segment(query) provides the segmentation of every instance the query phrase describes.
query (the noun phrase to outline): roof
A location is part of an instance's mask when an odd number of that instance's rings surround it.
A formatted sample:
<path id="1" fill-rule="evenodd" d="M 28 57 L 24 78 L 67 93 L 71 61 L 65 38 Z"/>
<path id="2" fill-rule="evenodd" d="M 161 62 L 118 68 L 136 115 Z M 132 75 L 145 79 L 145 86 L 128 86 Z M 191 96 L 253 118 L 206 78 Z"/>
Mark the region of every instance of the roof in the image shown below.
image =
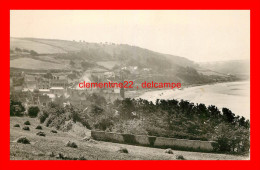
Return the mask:
<path id="1" fill-rule="evenodd" d="M 39 92 L 50 92 L 50 90 L 48 89 L 39 89 Z"/>
<path id="2" fill-rule="evenodd" d="M 47 96 L 49 96 L 51 98 L 55 98 L 55 95 L 53 94 L 47 94 Z"/>
<path id="3" fill-rule="evenodd" d="M 51 87 L 50 90 L 64 90 L 64 88 L 62 87 Z"/>
<path id="4" fill-rule="evenodd" d="M 25 92 L 29 91 L 33 92 L 34 89 L 26 88 L 25 88 L 21 91 Z"/>

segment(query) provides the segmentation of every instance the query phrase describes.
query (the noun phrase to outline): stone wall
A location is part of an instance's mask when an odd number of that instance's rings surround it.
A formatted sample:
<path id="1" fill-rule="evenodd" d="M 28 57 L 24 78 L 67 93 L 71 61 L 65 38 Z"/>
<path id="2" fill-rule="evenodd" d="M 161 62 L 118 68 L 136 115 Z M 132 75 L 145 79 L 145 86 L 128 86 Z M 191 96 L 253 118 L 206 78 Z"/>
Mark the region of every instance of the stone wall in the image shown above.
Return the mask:
<path id="1" fill-rule="evenodd" d="M 98 140 L 112 142 L 121 143 L 138 145 L 154 147 L 165 148 L 170 148 L 183 150 L 198 151 L 205 151 L 209 152 L 213 151 L 213 149 L 212 145 L 213 141 L 208 141 L 192 140 L 182 139 L 170 138 L 160 137 L 150 136 L 140 135 L 124 134 L 108 132 L 100 131 L 91 131 L 91 135 L 93 139 Z"/>

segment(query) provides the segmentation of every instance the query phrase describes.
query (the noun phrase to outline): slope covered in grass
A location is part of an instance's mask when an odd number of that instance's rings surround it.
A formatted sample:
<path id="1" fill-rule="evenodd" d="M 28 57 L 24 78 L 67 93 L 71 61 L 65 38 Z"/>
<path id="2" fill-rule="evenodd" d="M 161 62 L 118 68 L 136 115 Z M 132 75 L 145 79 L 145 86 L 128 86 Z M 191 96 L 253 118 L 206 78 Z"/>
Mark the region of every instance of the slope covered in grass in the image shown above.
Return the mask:
<path id="1" fill-rule="evenodd" d="M 19 58 L 10 61 L 10 68 L 28 69 L 36 70 L 40 70 L 57 69 L 66 69 L 66 66 L 61 64 L 48 62 L 34 59 L 30 58 Z"/>

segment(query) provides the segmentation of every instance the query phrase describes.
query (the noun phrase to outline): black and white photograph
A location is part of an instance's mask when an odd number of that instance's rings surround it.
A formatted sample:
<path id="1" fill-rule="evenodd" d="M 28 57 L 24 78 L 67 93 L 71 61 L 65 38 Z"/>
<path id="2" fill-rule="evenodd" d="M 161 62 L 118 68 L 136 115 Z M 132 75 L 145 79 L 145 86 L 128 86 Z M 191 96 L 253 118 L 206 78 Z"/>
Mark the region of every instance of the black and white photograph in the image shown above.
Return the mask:
<path id="1" fill-rule="evenodd" d="M 250 10 L 10 10 L 10 160 L 250 160 Z"/>

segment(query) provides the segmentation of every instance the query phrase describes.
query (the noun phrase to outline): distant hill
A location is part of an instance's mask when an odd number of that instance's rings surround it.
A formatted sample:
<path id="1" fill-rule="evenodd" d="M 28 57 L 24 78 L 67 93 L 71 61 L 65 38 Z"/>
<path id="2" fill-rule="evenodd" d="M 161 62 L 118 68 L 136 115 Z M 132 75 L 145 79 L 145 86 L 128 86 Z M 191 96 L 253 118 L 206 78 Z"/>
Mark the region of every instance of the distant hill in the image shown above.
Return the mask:
<path id="1" fill-rule="evenodd" d="M 135 75 L 129 76 L 139 81 L 146 79 L 169 82 L 170 81 L 180 81 L 189 84 L 202 84 L 220 81 L 229 81 L 234 80 L 229 78 L 229 76 L 221 74 L 216 74 L 211 71 L 202 71 L 197 63 L 183 57 L 160 53 L 135 46 L 131 46 L 126 44 L 102 43 L 94 43 L 70 41 L 65 40 L 30 38 L 16 38 L 10 37 L 10 50 L 11 68 L 16 68 L 28 70 L 38 69 L 45 70 L 50 69 L 71 70 L 75 69 L 79 70 L 96 70 L 98 69 L 118 71 L 118 69 L 125 67 L 137 67 L 141 72 L 144 68 L 150 72 L 144 73 L 139 77 L 134 77 Z"/>
<path id="2" fill-rule="evenodd" d="M 17 48 L 36 51 L 39 54 L 66 54 L 64 55 L 59 55 L 65 58 L 70 56 L 75 58 L 75 54 L 73 53 L 78 53 L 76 58 L 81 58 L 81 59 L 99 62 L 104 61 L 118 60 L 123 61 L 133 65 L 137 64 L 147 66 L 155 65 L 158 64 L 162 66 L 165 64 L 179 65 L 184 66 L 195 66 L 194 62 L 183 57 L 181 57 L 153 52 L 153 51 L 133 46 L 123 44 L 105 43 L 92 43 L 71 41 L 51 39 L 26 38 L 14 38 L 10 37 L 10 46 L 11 50 L 15 50 Z"/>
<path id="3" fill-rule="evenodd" d="M 199 63 L 199 66 L 202 68 L 206 69 L 219 73 L 219 74 L 234 75 L 241 77 L 249 77 L 250 75 L 250 60 L 230 60 L 228 61 L 223 61 L 207 62 L 203 62 Z"/>

